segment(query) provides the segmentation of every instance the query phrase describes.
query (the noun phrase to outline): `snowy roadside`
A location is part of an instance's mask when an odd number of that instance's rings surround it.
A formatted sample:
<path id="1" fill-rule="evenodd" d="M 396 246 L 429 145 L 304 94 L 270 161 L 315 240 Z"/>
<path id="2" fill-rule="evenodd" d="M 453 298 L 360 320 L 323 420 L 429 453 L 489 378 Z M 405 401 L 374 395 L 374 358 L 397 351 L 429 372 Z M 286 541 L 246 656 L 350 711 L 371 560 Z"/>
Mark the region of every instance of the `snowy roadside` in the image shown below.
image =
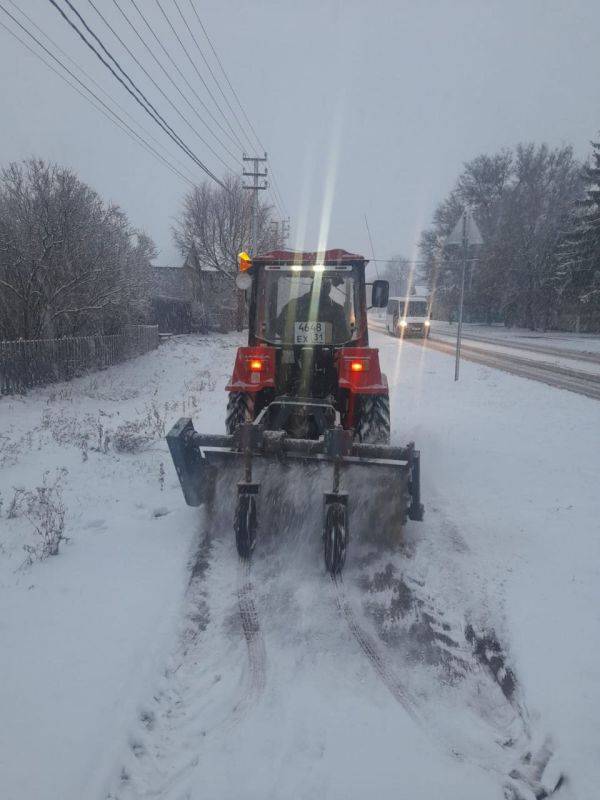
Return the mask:
<path id="1" fill-rule="evenodd" d="M 561 356 L 524 349 L 521 343 L 518 347 L 514 347 L 514 340 L 497 340 L 491 343 L 465 337 L 462 343 L 463 351 L 471 349 L 478 352 L 510 356 L 519 359 L 560 368 L 566 370 L 574 370 L 596 376 L 600 376 L 600 360 L 596 361 L 583 360 L 577 358 L 581 350 L 568 350 L 561 348 L 565 355 Z M 455 346 L 456 336 L 434 333 L 430 341 L 438 341 Z"/>
<path id="2" fill-rule="evenodd" d="M 470 337 L 479 337 L 497 340 L 498 344 L 506 343 L 508 346 L 511 342 L 523 345 L 546 346 L 571 351 L 600 354 L 600 336 L 596 334 L 590 334 L 561 331 L 532 331 L 522 328 L 507 328 L 503 325 L 495 324 L 490 326 L 477 323 L 463 323 L 463 335 L 466 339 Z M 456 337 L 456 323 L 451 325 L 447 322 L 439 320 L 432 320 L 432 332 L 441 335 Z"/>
<path id="3" fill-rule="evenodd" d="M 422 453 L 425 522 L 409 524 L 401 550 L 370 549 L 355 530 L 342 587 L 334 588 L 323 571 L 314 502 L 296 531 L 271 531 L 259 540 L 249 575 L 240 574 L 227 508 L 220 509 L 225 519 L 187 596 L 190 560 L 201 535 L 202 513 L 185 507 L 161 432 L 181 414 L 190 414 L 201 431 L 222 431 L 224 391 L 239 337 L 180 337 L 138 360 L 71 383 L 0 401 L 2 424 L 0 542 L 0 708 L 5 724 L 0 732 L 0 788 L 8 800 L 68 800 L 143 797 L 350 798 L 364 796 L 500 800 L 513 754 L 504 739 L 525 720 L 539 739 L 550 734 L 575 798 L 594 797 L 600 776 L 595 750 L 599 730 L 600 684 L 596 667 L 600 600 L 597 477 L 600 403 L 465 362 L 458 385 L 452 381 L 452 358 L 372 333 L 391 386 L 394 443 L 415 440 Z M 68 538 L 59 555 L 23 569 L 23 545 L 36 541 L 26 516 L 8 514 L 14 487 L 38 487 L 46 469 L 68 468 L 63 490 Z M 487 672 L 472 662 L 466 624 L 501 640 L 504 676 L 516 675 L 519 689 L 507 703 Z M 137 452 L 116 452 L 115 433 L 123 421 L 140 423 L 124 438 Z M 190 640 L 179 634 L 193 621 Z"/>
<path id="4" fill-rule="evenodd" d="M 421 542 L 420 560 L 429 562 L 426 584 L 439 602 L 462 593 L 463 608 L 484 626 L 486 622 L 501 632 L 528 704 L 541 716 L 540 725 L 555 736 L 579 798 L 594 797 L 600 780 L 597 744 L 599 738 L 600 682 L 597 666 L 600 631 L 600 500 L 598 496 L 600 402 L 463 361 L 460 383 L 452 381 L 453 358 L 373 332 L 372 337 L 390 381 L 395 416 L 394 439 L 415 439 L 422 452 L 423 496 L 427 504 L 426 535 Z"/>
<path id="5" fill-rule="evenodd" d="M 177 635 L 190 558 L 198 532 L 198 515 L 184 505 L 164 439 L 164 431 L 181 413 L 200 413 L 221 427 L 223 387 L 229 372 L 232 338 L 186 337 L 169 341 L 157 351 L 97 374 L 34 391 L 24 397 L 0 398 L 0 641 L 0 794 L 7 800 L 75 799 L 96 796 L 120 750 L 126 745 L 127 730 L 149 682 L 164 667 L 165 657 Z M 42 540 L 33 528 L 55 525 L 65 508 L 65 541 L 59 544 L 59 555 L 28 565 L 26 547 L 40 548 Z"/>

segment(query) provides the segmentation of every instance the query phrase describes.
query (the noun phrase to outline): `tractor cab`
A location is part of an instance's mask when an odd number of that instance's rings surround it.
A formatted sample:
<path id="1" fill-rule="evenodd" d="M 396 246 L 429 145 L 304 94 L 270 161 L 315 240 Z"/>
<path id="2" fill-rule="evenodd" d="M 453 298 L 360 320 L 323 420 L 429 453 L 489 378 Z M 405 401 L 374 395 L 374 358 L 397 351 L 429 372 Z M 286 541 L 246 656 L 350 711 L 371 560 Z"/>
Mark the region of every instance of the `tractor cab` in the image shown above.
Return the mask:
<path id="1" fill-rule="evenodd" d="M 252 407 L 253 419 L 267 406 L 272 406 L 268 414 L 278 414 L 277 425 L 296 438 L 319 438 L 335 421 L 337 412 L 344 428 L 356 427 L 358 420 L 359 383 L 367 381 L 372 393 L 387 397 L 387 387 L 380 373 L 377 351 L 369 348 L 365 273 L 366 259 L 339 249 L 320 254 L 277 251 L 255 258 L 243 273 L 242 285 L 250 287 L 250 301 L 248 347 L 240 349 L 230 388 L 233 397 L 228 426 L 232 431 L 240 422 L 239 406 Z M 383 306 L 387 303 L 388 285 L 384 280 L 373 284 L 372 296 L 376 305 Z M 249 362 L 257 367 L 253 375 L 244 374 Z M 351 368 L 348 359 L 352 353 L 360 357 Z"/>
<path id="2" fill-rule="evenodd" d="M 354 255 L 342 250 L 330 250 L 322 254 L 275 251 L 254 259 L 251 271 L 253 275 L 250 309 L 249 345 L 262 343 L 280 348 L 317 347 L 368 346 L 368 336 L 365 270 L 367 262 L 362 256 Z M 387 303 L 388 284 L 384 280 L 373 283 L 373 304 L 383 308 Z"/>

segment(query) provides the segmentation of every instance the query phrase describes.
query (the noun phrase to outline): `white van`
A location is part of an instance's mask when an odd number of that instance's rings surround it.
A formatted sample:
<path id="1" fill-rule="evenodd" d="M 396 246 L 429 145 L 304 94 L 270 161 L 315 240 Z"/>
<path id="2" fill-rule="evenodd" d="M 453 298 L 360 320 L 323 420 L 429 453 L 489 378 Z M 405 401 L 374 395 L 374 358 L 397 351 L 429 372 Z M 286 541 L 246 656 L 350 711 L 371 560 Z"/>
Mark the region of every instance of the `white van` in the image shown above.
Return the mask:
<path id="1" fill-rule="evenodd" d="M 394 336 L 415 336 L 428 337 L 430 329 L 430 315 L 428 298 L 423 296 L 411 296 L 407 298 L 397 297 L 389 298 L 386 317 L 386 330 Z"/>

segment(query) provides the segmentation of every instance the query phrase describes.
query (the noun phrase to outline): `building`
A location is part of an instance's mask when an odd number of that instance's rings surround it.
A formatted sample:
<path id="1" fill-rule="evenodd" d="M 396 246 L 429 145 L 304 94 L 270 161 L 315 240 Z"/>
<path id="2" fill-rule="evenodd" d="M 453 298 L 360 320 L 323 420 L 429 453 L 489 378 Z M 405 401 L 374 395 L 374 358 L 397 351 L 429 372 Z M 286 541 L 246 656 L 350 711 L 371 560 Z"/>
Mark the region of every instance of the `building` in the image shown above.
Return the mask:
<path id="1" fill-rule="evenodd" d="M 192 315 L 193 299 L 197 292 L 197 279 L 192 270 L 182 267 L 170 267 L 156 266 L 152 268 L 153 282 L 153 289 L 151 302 L 153 322 L 159 326 L 159 332 L 178 333 L 188 333 L 192 331 Z"/>
<path id="2" fill-rule="evenodd" d="M 153 321 L 159 326 L 159 332 L 181 333 L 214 331 L 225 332 L 236 329 L 240 294 L 235 285 L 234 278 L 212 267 L 200 264 L 193 247 L 183 264 L 179 267 L 159 266 L 152 267 L 154 288 L 152 300 Z"/>

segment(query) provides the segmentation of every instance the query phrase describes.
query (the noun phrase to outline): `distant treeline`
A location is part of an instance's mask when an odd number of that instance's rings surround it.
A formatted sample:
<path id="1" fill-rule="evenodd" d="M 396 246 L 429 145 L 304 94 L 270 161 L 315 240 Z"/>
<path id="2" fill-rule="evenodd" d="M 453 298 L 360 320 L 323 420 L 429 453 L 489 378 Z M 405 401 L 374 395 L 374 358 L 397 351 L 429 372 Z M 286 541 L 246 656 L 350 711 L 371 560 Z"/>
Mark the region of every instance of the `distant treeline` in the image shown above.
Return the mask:
<path id="1" fill-rule="evenodd" d="M 460 258 L 444 247 L 444 238 L 452 231 L 466 204 L 471 207 L 484 239 L 477 261 L 469 264 L 465 302 L 465 316 L 473 321 L 494 322 L 544 329 L 556 327 L 600 331 L 600 143 L 594 143 L 591 164 L 583 165 L 574 158 L 571 147 L 550 148 L 546 145 L 525 144 L 491 155 L 481 155 L 466 164 L 454 188 L 435 210 L 432 227 L 423 232 L 420 245 L 424 266 L 423 275 L 434 295 L 437 313 L 452 318 L 458 303 L 461 266 Z"/>

